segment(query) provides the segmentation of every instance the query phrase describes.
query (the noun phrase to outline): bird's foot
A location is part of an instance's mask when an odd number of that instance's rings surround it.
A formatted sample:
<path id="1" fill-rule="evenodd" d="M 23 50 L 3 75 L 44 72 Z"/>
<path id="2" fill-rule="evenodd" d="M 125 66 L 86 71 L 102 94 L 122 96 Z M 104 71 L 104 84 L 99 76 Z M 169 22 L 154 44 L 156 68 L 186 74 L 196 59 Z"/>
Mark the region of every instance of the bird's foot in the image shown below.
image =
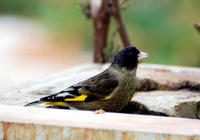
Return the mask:
<path id="1" fill-rule="evenodd" d="M 95 114 L 104 114 L 106 112 L 102 109 L 98 109 L 100 110 L 95 110 Z"/>

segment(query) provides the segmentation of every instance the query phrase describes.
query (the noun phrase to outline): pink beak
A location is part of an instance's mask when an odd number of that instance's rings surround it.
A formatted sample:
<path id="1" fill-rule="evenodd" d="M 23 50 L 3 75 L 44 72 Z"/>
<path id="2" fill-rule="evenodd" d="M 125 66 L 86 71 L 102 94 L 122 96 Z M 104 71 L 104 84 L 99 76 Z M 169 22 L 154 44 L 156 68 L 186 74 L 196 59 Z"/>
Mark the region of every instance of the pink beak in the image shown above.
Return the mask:
<path id="1" fill-rule="evenodd" d="M 149 56 L 148 53 L 147 53 L 140 51 L 140 53 L 138 55 L 138 61 L 141 61 Z"/>

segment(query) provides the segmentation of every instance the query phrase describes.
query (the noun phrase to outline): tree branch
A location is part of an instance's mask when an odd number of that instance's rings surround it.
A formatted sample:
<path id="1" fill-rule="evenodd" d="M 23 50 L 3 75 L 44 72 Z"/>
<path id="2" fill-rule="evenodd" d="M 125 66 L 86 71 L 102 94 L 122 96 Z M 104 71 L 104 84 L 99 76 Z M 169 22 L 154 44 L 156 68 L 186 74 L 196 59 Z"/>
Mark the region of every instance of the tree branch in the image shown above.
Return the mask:
<path id="1" fill-rule="evenodd" d="M 125 48 L 126 47 L 130 45 L 131 45 L 125 26 L 122 19 L 120 6 L 119 4 L 119 0 L 90 0 L 91 8 L 91 13 L 94 25 L 94 59 L 93 57 L 94 62 L 102 63 L 106 62 L 105 53 L 105 49 L 107 46 L 108 35 L 110 20 L 111 16 L 114 16 L 115 22 L 116 20 L 118 30 L 122 41 Z"/>
<path id="2" fill-rule="evenodd" d="M 103 63 L 106 61 L 105 58 L 104 51 L 107 46 L 107 42 L 110 19 L 110 14 L 107 10 L 108 0 L 91 0 L 91 4 L 92 10 L 91 8 L 93 23 L 94 21 L 94 59 L 93 57 L 94 62 Z"/>
<path id="3" fill-rule="evenodd" d="M 130 45 L 131 45 L 130 39 L 129 38 L 124 24 L 123 21 L 121 14 L 119 3 L 119 0 L 112 0 L 113 8 L 113 15 L 116 21 L 118 30 L 120 34 L 120 36 L 122 40 L 124 47 L 126 47 Z"/>

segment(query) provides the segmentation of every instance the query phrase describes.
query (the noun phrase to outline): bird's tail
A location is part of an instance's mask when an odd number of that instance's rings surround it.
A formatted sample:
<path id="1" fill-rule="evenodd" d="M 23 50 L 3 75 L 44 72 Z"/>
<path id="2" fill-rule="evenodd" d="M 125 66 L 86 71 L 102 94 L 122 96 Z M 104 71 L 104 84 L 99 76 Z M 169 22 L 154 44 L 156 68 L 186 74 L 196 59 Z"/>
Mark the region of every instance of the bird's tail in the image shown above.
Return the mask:
<path id="1" fill-rule="evenodd" d="M 36 101 L 29 103 L 23 106 L 31 106 L 36 105 L 42 103 L 42 102 L 38 100 L 39 101 Z"/>

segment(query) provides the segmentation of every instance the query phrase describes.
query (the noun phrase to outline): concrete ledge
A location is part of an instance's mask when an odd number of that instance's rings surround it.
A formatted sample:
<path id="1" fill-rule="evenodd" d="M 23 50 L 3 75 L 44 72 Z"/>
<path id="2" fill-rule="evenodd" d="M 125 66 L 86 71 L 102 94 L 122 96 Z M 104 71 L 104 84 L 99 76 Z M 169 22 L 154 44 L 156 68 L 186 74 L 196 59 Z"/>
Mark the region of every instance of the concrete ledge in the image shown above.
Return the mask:
<path id="1" fill-rule="evenodd" d="M 169 140 L 175 140 L 179 139 L 188 140 L 200 140 L 200 120 L 190 119 L 184 119 L 168 117 L 145 116 L 141 115 L 133 115 L 117 113 L 112 113 L 96 114 L 91 111 L 76 111 L 70 110 L 52 109 L 44 108 L 26 107 L 6 105 L 0 105 L 0 139 L 21 140 L 38 140 L 42 139 L 55 140 L 61 139 L 66 140 L 72 139 L 79 140 L 87 139 L 88 140 L 101 140 L 112 139 L 123 140 L 127 139 L 142 140 L 152 140 L 156 139 Z"/>
<path id="2" fill-rule="evenodd" d="M 175 66 L 169 66 L 149 64 L 140 64 L 137 71 L 137 75 L 138 81 L 136 94 L 133 96 L 131 105 L 125 112 L 129 113 L 162 115 L 169 116 L 181 117 L 194 118 L 200 119 L 200 69 L 198 68 L 179 67 Z M 48 95 L 53 94 L 64 89 L 69 86 L 79 82 L 97 74 L 106 69 L 110 65 L 108 64 L 101 65 L 95 64 L 86 64 L 77 67 L 66 70 L 65 71 L 48 76 L 47 78 L 36 81 L 28 85 L 24 85 L 20 90 L 13 91 L 6 93 L 0 94 L 0 104 L 15 105 L 24 105 L 29 102 L 40 99 L 40 98 Z"/>

